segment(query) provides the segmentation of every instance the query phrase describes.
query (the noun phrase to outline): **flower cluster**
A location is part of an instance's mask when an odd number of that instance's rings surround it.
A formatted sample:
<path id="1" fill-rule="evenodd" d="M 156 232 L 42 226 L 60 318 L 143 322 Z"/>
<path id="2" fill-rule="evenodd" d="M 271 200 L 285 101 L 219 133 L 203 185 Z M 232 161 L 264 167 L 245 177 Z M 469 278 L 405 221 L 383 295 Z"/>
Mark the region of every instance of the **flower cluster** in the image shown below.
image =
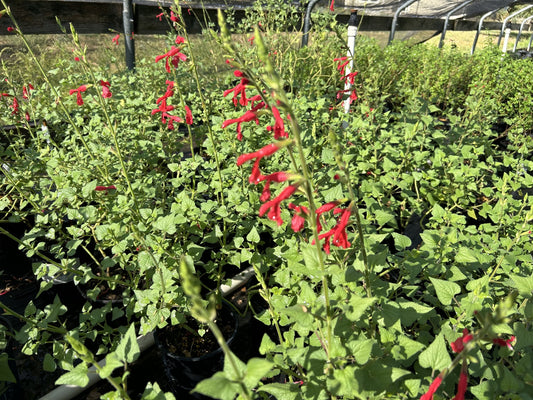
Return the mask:
<path id="1" fill-rule="evenodd" d="M 344 94 L 349 94 L 348 99 L 350 106 L 353 101 L 358 100 L 358 96 L 356 90 L 352 87 L 355 82 L 355 78 L 358 74 L 358 72 L 354 71 L 346 73 L 346 67 L 351 63 L 351 58 L 345 56 L 343 57 L 335 58 L 334 61 L 338 63 L 337 68 L 341 75 L 341 81 L 343 81 L 345 85 L 345 89 L 337 91 L 337 99 L 340 99 Z"/>

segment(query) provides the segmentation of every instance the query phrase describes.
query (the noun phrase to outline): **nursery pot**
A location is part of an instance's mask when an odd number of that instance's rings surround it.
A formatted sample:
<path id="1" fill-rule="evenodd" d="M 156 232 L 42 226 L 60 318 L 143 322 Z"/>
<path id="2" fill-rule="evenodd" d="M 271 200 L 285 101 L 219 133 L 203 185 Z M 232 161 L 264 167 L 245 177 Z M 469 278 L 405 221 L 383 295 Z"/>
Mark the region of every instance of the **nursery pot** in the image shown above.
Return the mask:
<path id="1" fill-rule="evenodd" d="M 165 328 L 154 332 L 154 339 L 162 359 L 169 385 L 169 389 L 180 398 L 192 397 L 198 399 L 206 399 L 206 396 L 188 393 L 201 381 L 212 376 L 216 372 L 223 369 L 224 359 L 224 353 L 217 343 L 215 349 L 201 355 L 196 355 L 196 349 L 201 350 L 203 346 L 200 340 L 193 347 L 189 355 L 183 355 L 183 349 L 177 349 L 174 343 L 189 343 L 187 336 L 192 335 L 179 325 Z M 231 346 L 235 340 L 239 324 L 237 315 L 231 307 L 223 303 L 222 307 L 217 313 L 216 323 L 223 332 L 227 343 Z M 210 333 L 206 333 L 205 336 L 212 342 L 214 339 Z M 190 320 L 190 326 L 194 329 L 195 321 Z"/>

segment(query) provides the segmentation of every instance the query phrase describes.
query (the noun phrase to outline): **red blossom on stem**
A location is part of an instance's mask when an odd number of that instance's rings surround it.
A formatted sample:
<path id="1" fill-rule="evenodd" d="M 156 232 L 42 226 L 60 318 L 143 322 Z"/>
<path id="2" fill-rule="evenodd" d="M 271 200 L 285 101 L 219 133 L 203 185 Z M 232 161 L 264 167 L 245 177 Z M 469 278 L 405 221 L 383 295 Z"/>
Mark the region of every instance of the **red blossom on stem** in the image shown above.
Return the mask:
<path id="1" fill-rule="evenodd" d="M 113 43 L 118 46 L 119 44 L 120 34 L 117 34 L 116 36 L 112 38 L 112 43 Z"/>
<path id="2" fill-rule="evenodd" d="M 350 60 L 347 56 L 342 56 L 344 57 L 334 58 L 334 62 L 338 62 L 337 69 L 338 70 L 340 70 L 341 75 L 345 75 L 345 67 L 349 64 Z"/>
<path id="3" fill-rule="evenodd" d="M 179 18 L 177 14 L 176 14 L 172 11 L 171 10 L 170 16 L 170 20 L 173 22 L 179 22 Z"/>
<path id="4" fill-rule="evenodd" d="M 8 27 L 7 28 L 8 33 L 9 32 L 13 32 L 15 30 L 14 27 L 10 26 Z"/>
<path id="5" fill-rule="evenodd" d="M 451 400 L 464 400 L 465 395 L 466 393 L 468 383 L 468 379 L 467 368 L 466 360 L 464 360 L 463 363 L 460 374 L 456 396 Z"/>
<path id="6" fill-rule="evenodd" d="M 297 206 L 292 203 L 291 202 L 288 206 L 289 210 L 294 210 L 295 212 L 291 221 L 291 227 L 294 232 L 297 232 L 303 229 L 305 223 L 305 219 L 302 215 L 302 214 L 309 215 L 309 211 L 307 207 L 303 206 Z"/>
<path id="7" fill-rule="evenodd" d="M 222 127 L 222 128 L 226 128 L 228 126 L 232 124 L 237 123 L 237 139 L 241 141 L 243 138 L 241 124 L 244 122 L 255 121 L 258 126 L 259 122 L 259 121 L 257 117 L 257 112 L 255 111 L 250 110 L 241 116 L 241 117 L 233 119 L 229 119 L 223 122 Z"/>
<path id="8" fill-rule="evenodd" d="M 325 204 L 319 207 L 315 212 L 316 216 L 316 220 L 318 233 L 320 233 L 322 229 L 322 226 L 320 222 L 320 217 L 323 213 L 328 212 L 337 207 L 340 203 L 339 201 L 334 201 Z"/>
<path id="9" fill-rule="evenodd" d="M 106 81 L 100 80 L 100 84 L 102 87 L 102 97 L 104 98 L 108 98 L 112 97 L 112 94 L 109 88 L 110 86 L 110 82 Z"/>
<path id="10" fill-rule="evenodd" d="M 270 182 L 277 182 L 277 183 L 285 181 L 288 179 L 288 175 L 284 171 L 274 173 L 266 176 L 262 176 L 259 171 L 258 163 L 257 160 L 254 164 L 254 168 L 257 163 L 257 169 L 258 175 L 257 177 L 253 176 L 255 174 L 250 175 L 250 183 L 256 184 L 261 181 L 266 181 L 266 182 L 261 195 L 260 199 L 263 203 L 269 200 L 271 196 L 270 187 Z"/>
<path id="11" fill-rule="evenodd" d="M 332 13 L 334 10 L 334 6 L 335 0 L 331 0 L 331 2 L 329 8 Z"/>
<path id="12" fill-rule="evenodd" d="M 181 44 L 185 43 L 185 38 L 180 36 L 177 36 L 175 40 L 176 45 L 177 44 Z"/>
<path id="13" fill-rule="evenodd" d="M 297 189 L 299 185 L 290 185 L 285 188 L 282 191 L 277 197 L 265 203 L 260 207 L 259 212 L 259 216 L 263 216 L 267 212 L 267 217 L 271 220 L 276 222 L 278 226 L 282 226 L 283 221 L 281 218 L 281 210 L 280 206 L 281 202 L 289 198 Z"/>
<path id="14" fill-rule="evenodd" d="M 170 63 L 176 68 L 177 68 L 179 61 L 186 61 L 187 57 L 185 54 L 181 53 L 181 49 L 171 45 L 171 50 L 166 53 L 162 55 L 156 56 L 155 61 L 156 63 L 163 59 L 166 59 L 165 66 L 166 71 L 169 73 L 171 72 Z"/>
<path id="15" fill-rule="evenodd" d="M 347 248 L 352 244 L 348 243 L 346 229 L 351 213 L 350 207 L 343 210 L 337 209 L 333 211 L 339 211 L 335 213 L 341 212 L 342 214 L 339 220 L 335 226 L 327 232 L 319 235 L 319 240 L 325 239 L 323 247 L 324 251 L 328 254 L 330 254 L 330 243 L 338 247 Z M 313 244 L 315 243 L 313 239 Z"/>
<path id="16" fill-rule="evenodd" d="M 275 123 L 273 127 L 268 125 L 267 130 L 269 131 L 273 131 L 274 133 L 274 140 L 278 140 L 282 138 L 288 138 L 288 134 L 285 130 L 284 123 L 283 119 L 282 119 L 278 109 L 274 106 L 271 107 L 271 108 L 275 121 Z"/>
<path id="17" fill-rule="evenodd" d="M 186 124 L 191 125 L 193 124 L 193 118 L 192 113 L 190 109 L 186 104 L 185 106 L 186 117 L 185 120 Z"/>
<path id="18" fill-rule="evenodd" d="M 80 106 L 84 104 L 81 94 L 81 93 L 86 91 L 87 90 L 87 86 L 85 85 L 81 85 L 76 89 L 72 89 L 69 91 L 69 95 L 76 93 L 76 100 L 78 105 Z"/>
<path id="19" fill-rule="evenodd" d="M 95 191 L 104 191 L 111 190 L 116 190 L 116 187 L 113 185 L 109 185 L 111 186 L 97 186 L 95 187 Z"/>
<path id="20" fill-rule="evenodd" d="M 421 396 L 420 400 L 433 400 L 433 396 L 436 391 L 442 382 L 442 378 L 439 374 L 434 380 L 429 387 L 428 391 L 423 395 Z"/>
<path id="21" fill-rule="evenodd" d="M 30 90 L 34 90 L 34 89 L 33 85 L 29 84 L 27 85 L 29 86 L 23 86 L 23 90 L 22 91 L 23 95 L 23 99 L 29 99 L 30 95 L 31 95 Z"/>
<path id="22" fill-rule="evenodd" d="M 162 17 L 164 16 L 164 12 L 160 12 L 162 13 L 156 15 L 156 18 L 160 21 L 162 21 Z"/>
<path id="23" fill-rule="evenodd" d="M 459 353 L 463 351 L 464 347 L 464 345 L 473 339 L 473 335 L 469 333 L 467 329 L 465 329 L 464 328 L 462 337 L 459 338 L 450 344 L 453 352 L 455 353 Z"/>
<path id="24" fill-rule="evenodd" d="M 509 338 L 510 339 L 505 340 L 500 338 L 497 338 L 493 339 L 493 343 L 500 346 L 505 347 L 506 347 L 510 350 L 513 350 L 513 347 L 512 342 L 514 342 L 516 338 L 514 335 Z"/>
<path id="25" fill-rule="evenodd" d="M 235 107 L 238 103 L 242 106 L 246 106 L 250 100 L 246 98 L 246 94 L 245 92 L 246 86 L 250 81 L 246 78 L 245 78 L 243 73 L 238 70 L 234 70 L 234 76 L 242 78 L 240 83 L 233 88 L 224 91 L 222 96 L 226 97 L 228 94 L 233 93 L 233 97 L 232 99 Z M 240 100 L 238 99 L 240 95 Z"/>

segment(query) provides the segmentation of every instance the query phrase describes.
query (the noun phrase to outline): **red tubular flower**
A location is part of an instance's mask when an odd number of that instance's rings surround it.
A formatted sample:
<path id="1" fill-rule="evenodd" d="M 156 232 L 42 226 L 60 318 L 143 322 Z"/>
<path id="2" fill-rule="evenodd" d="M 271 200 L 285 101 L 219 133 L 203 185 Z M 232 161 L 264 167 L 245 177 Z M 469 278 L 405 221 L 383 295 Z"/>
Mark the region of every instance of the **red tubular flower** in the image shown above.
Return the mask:
<path id="1" fill-rule="evenodd" d="M 29 99 L 30 94 L 30 90 L 34 90 L 34 89 L 33 85 L 29 84 L 27 85 L 29 86 L 23 86 L 23 90 L 22 91 L 23 95 L 23 99 Z"/>
<path id="2" fill-rule="evenodd" d="M 104 98 L 108 98 L 112 97 L 112 94 L 109 88 L 110 86 L 110 82 L 106 81 L 100 80 L 100 84 L 102 87 L 102 97 Z"/>
<path id="3" fill-rule="evenodd" d="M 469 333 L 467 329 L 463 329 L 463 336 L 459 338 L 450 344 L 453 352 L 455 353 L 459 353 L 463 351 L 464 347 L 464 345 L 473 339 L 473 335 Z"/>
<path id="4" fill-rule="evenodd" d="M 309 215 L 309 210 L 304 206 L 297 206 L 292 203 L 288 204 L 288 208 L 295 211 L 295 212 L 291 221 L 291 227 L 294 232 L 297 232 L 303 229 L 305 223 L 305 219 L 302 215 L 302 214 Z"/>
<path id="5" fill-rule="evenodd" d="M 112 190 L 110 189 L 116 190 L 116 187 L 113 185 L 109 185 L 111 186 L 97 186 L 95 187 L 95 191 L 103 191 Z"/>
<path id="6" fill-rule="evenodd" d="M 342 77 L 341 80 L 343 80 L 347 83 L 349 83 L 353 85 L 355 82 L 355 78 L 358 74 L 357 70 Z"/>
<path id="7" fill-rule="evenodd" d="M 11 106 L 9 106 L 13 109 L 12 114 L 13 115 L 17 114 L 19 110 L 19 105 L 18 100 L 14 95 L 13 97 L 13 102 Z"/>
<path id="8" fill-rule="evenodd" d="M 10 26 L 7 28 L 8 33 L 9 32 L 13 32 L 15 30 L 14 27 Z"/>
<path id="9" fill-rule="evenodd" d="M 260 199 L 263 203 L 269 200 L 271 196 L 270 187 L 270 182 L 277 182 L 277 183 L 285 181 L 288 179 L 288 175 L 282 171 L 265 176 L 260 175 L 260 174 L 256 177 L 252 177 L 253 173 L 250 177 L 250 183 L 256 184 L 260 181 L 266 180 L 266 182 L 261 195 Z M 257 166 L 257 173 L 259 170 L 258 165 Z M 258 164 L 257 160 L 254 165 Z M 253 178 L 255 180 L 252 182 Z"/>
<path id="10" fill-rule="evenodd" d="M 179 22 L 179 18 L 177 14 L 176 14 L 172 11 L 171 10 L 170 16 L 170 20 L 173 22 Z"/>
<path id="11" fill-rule="evenodd" d="M 269 156 L 273 154 L 278 151 L 280 147 L 276 143 L 272 143 L 265 146 L 259 150 L 255 152 L 244 154 L 238 157 L 237 162 L 237 167 L 251 160 L 256 159 L 260 159 L 264 157 Z"/>
<path id="12" fill-rule="evenodd" d="M 180 44 L 185 43 L 185 38 L 180 36 L 177 36 L 175 40 L 176 45 L 177 44 Z"/>
<path id="13" fill-rule="evenodd" d="M 319 234 L 322 229 L 321 223 L 320 222 L 320 218 L 321 214 L 325 213 L 330 211 L 339 205 L 341 203 L 338 201 L 334 201 L 325 204 L 318 208 L 315 213 L 316 215 L 316 221 Z"/>
<path id="14" fill-rule="evenodd" d="M 516 338 L 514 335 L 509 338 L 510 339 L 505 340 L 500 338 L 497 338 L 493 339 L 493 343 L 500 346 L 504 347 L 504 346 L 508 348 L 510 350 L 514 350 L 512 343 L 513 342 L 514 342 Z"/>
<path id="15" fill-rule="evenodd" d="M 324 251 L 328 254 L 330 254 L 330 243 L 338 247 L 347 248 L 351 245 L 347 239 L 347 235 L 345 230 L 348 223 L 352 211 L 348 208 L 343 210 L 337 209 L 334 211 L 339 210 L 337 213 L 342 213 L 341 217 L 335 226 L 327 232 L 319 235 L 319 240 L 325 239 L 323 247 Z M 313 245 L 315 242 L 313 239 Z"/>
<path id="16" fill-rule="evenodd" d="M 163 12 L 161 13 L 157 15 L 156 14 L 156 18 L 160 21 L 162 21 L 162 16 L 163 18 L 164 14 Z"/>
<path id="17" fill-rule="evenodd" d="M 225 98 L 228 94 L 233 93 L 233 101 L 235 107 L 238 103 L 242 106 L 246 106 L 250 100 L 246 98 L 246 94 L 245 92 L 246 86 L 250 81 L 246 78 L 245 78 L 242 72 L 238 70 L 234 70 L 234 76 L 242 78 L 240 83 L 233 88 L 227 90 L 222 93 Z M 240 100 L 238 99 L 240 95 Z"/>
<path id="18" fill-rule="evenodd" d="M 273 127 L 268 125 L 267 130 L 269 131 L 273 131 L 274 133 L 274 140 L 278 140 L 282 138 L 288 138 L 288 134 L 285 130 L 284 123 L 283 119 L 282 119 L 278 109 L 274 106 L 271 107 L 271 108 L 275 121 L 275 123 Z"/>
<path id="19" fill-rule="evenodd" d="M 230 125 L 234 123 L 237 123 L 237 139 L 242 141 L 243 137 L 242 132 L 241 125 L 243 122 L 247 122 L 255 120 L 256 124 L 259 124 L 259 120 L 257 118 L 257 113 L 254 111 L 249 110 L 245 114 L 238 118 L 232 119 L 227 120 L 223 122 L 222 127 L 223 128 L 225 128 Z"/>
<path id="20" fill-rule="evenodd" d="M 76 93 L 76 100 L 78 105 L 80 106 L 84 104 L 81 94 L 81 93 L 86 91 L 87 90 L 87 86 L 85 85 L 81 85 L 76 89 L 72 89 L 69 91 L 69 95 Z"/>
<path id="21" fill-rule="evenodd" d="M 329 8 L 332 13 L 334 10 L 334 6 L 335 0 L 331 0 L 330 6 Z"/>
<path id="22" fill-rule="evenodd" d="M 428 392 L 421 396 L 420 400 L 433 400 L 433 396 L 436 391 L 442 382 L 442 378 L 439 374 L 434 380 L 429 387 Z"/>
<path id="23" fill-rule="evenodd" d="M 464 399 L 466 392 L 468 383 L 467 366 L 465 359 L 462 366 L 458 384 L 456 396 L 451 400 L 464 400 Z"/>
<path id="24" fill-rule="evenodd" d="M 341 75 L 345 75 L 345 68 L 350 62 L 350 58 L 349 60 L 347 56 L 343 56 L 345 57 L 334 58 L 334 62 L 337 61 L 338 63 L 337 70 L 340 70 Z"/>
<path id="25" fill-rule="evenodd" d="M 165 68 L 168 73 L 172 72 L 170 68 L 170 63 L 172 63 L 176 69 L 177 68 L 179 61 L 186 61 L 187 57 L 185 54 L 181 53 L 181 49 L 171 45 L 171 50 L 164 54 L 159 56 L 156 56 L 155 61 L 156 63 L 163 59 L 166 59 Z"/>
<path id="26" fill-rule="evenodd" d="M 165 94 L 156 100 L 156 104 L 163 102 L 164 106 L 166 106 L 166 99 L 173 96 L 174 94 L 173 87 L 174 89 L 174 82 L 172 81 L 166 80 L 167 86 Z"/>
<path id="27" fill-rule="evenodd" d="M 280 203 L 288 198 L 295 192 L 299 185 L 289 185 L 275 198 L 265 203 L 260 207 L 259 212 L 259 216 L 262 216 L 268 211 L 267 215 L 269 219 L 276 222 L 278 226 L 282 225 L 283 221 L 281 218 L 281 214 Z"/>
<path id="28" fill-rule="evenodd" d="M 120 34 L 118 34 L 112 39 L 112 43 L 113 43 L 118 46 L 119 44 Z"/>
<path id="29" fill-rule="evenodd" d="M 186 124 L 191 125 L 193 124 L 193 118 L 192 113 L 190 109 L 186 104 L 185 106 L 186 117 L 185 120 Z"/>

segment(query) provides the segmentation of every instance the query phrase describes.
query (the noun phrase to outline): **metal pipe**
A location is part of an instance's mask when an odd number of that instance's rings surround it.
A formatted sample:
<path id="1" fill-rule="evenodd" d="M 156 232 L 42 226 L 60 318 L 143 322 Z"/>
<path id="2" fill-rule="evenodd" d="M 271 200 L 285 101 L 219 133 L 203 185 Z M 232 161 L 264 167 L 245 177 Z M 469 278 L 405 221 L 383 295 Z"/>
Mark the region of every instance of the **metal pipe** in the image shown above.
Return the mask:
<path id="1" fill-rule="evenodd" d="M 125 40 L 125 55 L 126 65 L 129 70 L 135 70 L 135 54 L 134 39 L 133 24 L 134 24 L 132 0 L 123 0 L 123 21 Z"/>
<path id="2" fill-rule="evenodd" d="M 303 34 L 302 39 L 301 47 L 303 47 L 307 46 L 311 22 L 310 23 L 312 9 L 314 8 L 319 1 L 320 0 L 311 0 L 308 4 L 304 20 Z"/>
<path id="3" fill-rule="evenodd" d="M 525 7 L 508 16 L 508 17 L 504 19 L 500 33 L 497 44 L 498 48 L 499 47 L 506 28 L 507 22 L 514 17 L 527 10 L 533 7 L 533 4 L 530 5 Z"/>
<path id="4" fill-rule="evenodd" d="M 471 3 L 474 0 L 467 0 L 462 3 L 456 7 L 451 10 L 446 16 L 446 17 L 443 29 L 438 47 L 441 48 L 443 47 L 445 37 L 450 18 L 454 13 Z"/>
<path id="5" fill-rule="evenodd" d="M 527 49 L 528 53 L 529 52 L 531 48 L 533 40 L 533 34 L 532 34 L 529 41 Z"/>
<path id="6" fill-rule="evenodd" d="M 345 69 L 346 75 L 350 74 L 353 69 L 354 60 L 355 44 L 355 40 L 357 35 L 358 25 L 358 19 L 357 10 L 352 10 L 348 23 L 347 42 L 347 57 L 351 60 L 348 64 Z M 344 109 L 345 113 L 349 113 L 350 103 L 351 105 L 350 98 L 344 99 Z M 349 79 L 346 79 L 344 89 L 346 94 L 351 88 L 351 84 Z"/>
<path id="7" fill-rule="evenodd" d="M 391 27 L 388 44 L 390 44 L 394 38 L 395 33 L 397 25 L 399 15 L 405 8 L 419 0 L 408 0 L 398 8 L 394 15 Z"/>
<path id="8" fill-rule="evenodd" d="M 488 12 L 482 16 L 479 22 L 477 31 L 474 39 L 473 44 L 471 51 L 471 56 L 474 53 L 483 23 L 486 18 L 500 10 L 498 9 L 496 9 L 489 12 Z"/>
<path id="9" fill-rule="evenodd" d="M 528 17 L 521 23 L 519 31 L 513 48 L 513 52 L 516 52 L 519 41 L 525 24 L 532 19 L 533 19 L 533 16 L 529 16 L 531 17 Z"/>

